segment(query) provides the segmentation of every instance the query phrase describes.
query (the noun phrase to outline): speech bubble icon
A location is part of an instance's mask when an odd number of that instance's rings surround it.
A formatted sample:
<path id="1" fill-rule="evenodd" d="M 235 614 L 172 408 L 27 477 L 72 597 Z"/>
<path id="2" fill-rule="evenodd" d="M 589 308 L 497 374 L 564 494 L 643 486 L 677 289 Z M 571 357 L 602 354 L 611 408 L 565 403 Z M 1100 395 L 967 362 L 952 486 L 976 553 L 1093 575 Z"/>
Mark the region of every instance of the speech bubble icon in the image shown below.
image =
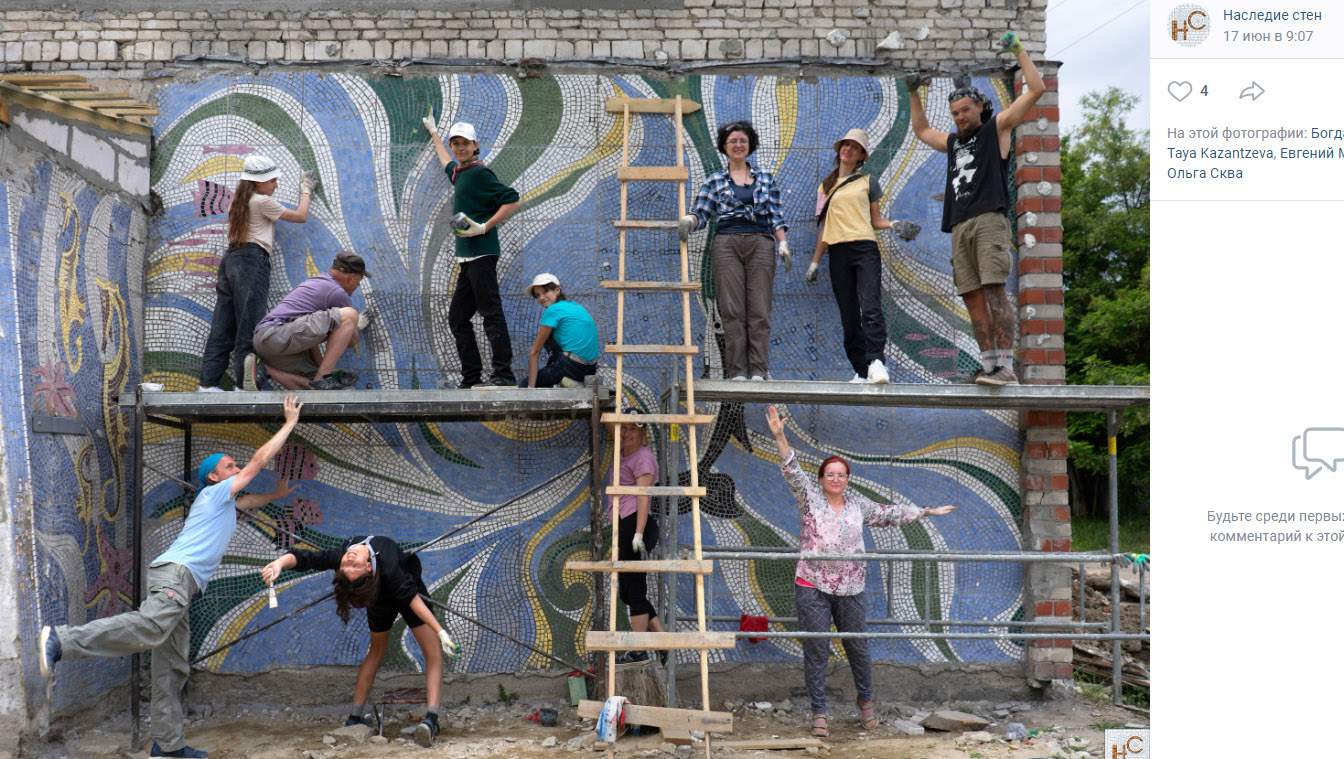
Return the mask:
<path id="1" fill-rule="evenodd" d="M 1324 467 L 1332 472 L 1337 471 L 1338 463 L 1344 460 L 1344 428 L 1306 428 L 1301 436 L 1294 437 L 1293 466 L 1306 472 L 1306 479 L 1310 479 Z"/>

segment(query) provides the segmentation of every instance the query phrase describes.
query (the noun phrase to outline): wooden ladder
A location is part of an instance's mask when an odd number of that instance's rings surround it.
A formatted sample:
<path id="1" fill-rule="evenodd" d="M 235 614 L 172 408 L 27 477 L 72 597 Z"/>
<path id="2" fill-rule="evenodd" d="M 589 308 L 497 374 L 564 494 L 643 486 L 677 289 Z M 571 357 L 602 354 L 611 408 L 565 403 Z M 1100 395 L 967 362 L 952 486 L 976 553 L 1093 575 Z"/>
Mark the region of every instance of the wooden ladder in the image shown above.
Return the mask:
<path id="1" fill-rule="evenodd" d="M 606 99 L 605 111 L 623 115 L 622 162 L 616 173 L 620 186 L 620 219 L 614 223 L 619 233 L 618 280 L 600 282 L 617 293 L 616 340 L 604 350 L 615 356 L 617 399 L 616 412 L 602 414 L 602 422 L 616 424 L 616 444 L 612 467 L 612 483 L 605 492 L 611 499 L 612 561 L 568 562 L 568 569 L 609 573 L 608 631 L 589 631 L 586 636 L 587 649 L 607 651 L 608 697 L 616 695 L 616 650 L 690 649 L 700 652 L 701 711 L 629 705 L 626 720 L 636 724 L 658 726 L 666 734 L 698 729 L 705 732 L 705 757 L 710 755 L 709 732 L 732 732 L 732 713 L 710 711 L 708 649 L 734 648 L 735 634 L 708 631 L 705 603 L 705 576 L 713 574 L 713 562 L 702 557 L 700 502 L 707 490 L 698 483 L 696 426 L 713 422 L 713 415 L 695 413 L 693 357 L 700 351 L 691 338 L 691 294 L 701 286 L 690 280 L 687 242 L 679 242 L 680 281 L 667 282 L 627 280 L 626 254 L 628 230 L 677 230 L 678 221 L 686 212 L 686 186 L 689 176 L 683 149 L 683 115 L 700 110 L 700 105 L 677 96 L 671 99 L 614 97 Z M 690 560 L 618 561 L 619 497 L 625 495 L 690 497 L 695 556 Z M 695 575 L 697 632 L 616 632 L 617 576 L 621 572 L 647 571 L 688 573 Z M 687 425 L 689 452 L 689 486 L 620 486 L 620 426 L 637 422 L 645 424 Z M 683 356 L 687 414 L 622 414 L 623 358 L 631 354 L 655 354 Z M 625 293 L 629 291 L 680 293 L 682 305 L 683 343 L 678 345 L 626 344 L 624 340 Z M 669 114 L 674 120 L 676 166 L 629 166 L 631 113 Z M 628 183 L 636 181 L 676 181 L 678 218 L 670 220 L 628 220 Z M 581 716 L 596 718 L 604 705 L 599 701 L 583 701 L 578 709 Z"/>

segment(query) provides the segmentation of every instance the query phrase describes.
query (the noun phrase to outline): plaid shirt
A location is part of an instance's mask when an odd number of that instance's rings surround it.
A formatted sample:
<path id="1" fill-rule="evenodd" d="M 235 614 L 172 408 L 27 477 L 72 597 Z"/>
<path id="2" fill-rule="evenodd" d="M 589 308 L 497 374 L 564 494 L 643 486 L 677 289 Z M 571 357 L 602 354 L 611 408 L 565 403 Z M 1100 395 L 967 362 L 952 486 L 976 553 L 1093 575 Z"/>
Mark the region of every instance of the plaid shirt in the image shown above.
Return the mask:
<path id="1" fill-rule="evenodd" d="M 698 219 L 700 228 L 706 227 L 711 216 L 722 218 L 734 215 L 752 223 L 759 223 L 773 230 L 788 230 L 783 216 L 779 190 L 772 175 L 763 171 L 758 171 L 748 162 L 748 170 L 753 179 L 753 203 L 749 207 L 739 202 L 733 190 L 732 181 L 727 171 L 718 172 L 709 176 L 700 189 L 691 211 Z"/>

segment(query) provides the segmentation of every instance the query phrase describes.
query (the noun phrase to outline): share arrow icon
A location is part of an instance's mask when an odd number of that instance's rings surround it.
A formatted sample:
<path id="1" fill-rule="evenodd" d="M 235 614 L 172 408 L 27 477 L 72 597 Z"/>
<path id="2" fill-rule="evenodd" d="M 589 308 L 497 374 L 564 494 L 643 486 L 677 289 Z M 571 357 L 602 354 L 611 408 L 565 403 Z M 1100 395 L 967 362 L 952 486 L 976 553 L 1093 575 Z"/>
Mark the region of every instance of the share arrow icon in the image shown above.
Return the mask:
<path id="1" fill-rule="evenodd" d="M 1253 81 L 1250 85 L 1241 91 L 1239 99 L 1251 98 L 1254 102 L 1258 97 L 1264 94 L 1265 90 L 1257 83 Z"/>

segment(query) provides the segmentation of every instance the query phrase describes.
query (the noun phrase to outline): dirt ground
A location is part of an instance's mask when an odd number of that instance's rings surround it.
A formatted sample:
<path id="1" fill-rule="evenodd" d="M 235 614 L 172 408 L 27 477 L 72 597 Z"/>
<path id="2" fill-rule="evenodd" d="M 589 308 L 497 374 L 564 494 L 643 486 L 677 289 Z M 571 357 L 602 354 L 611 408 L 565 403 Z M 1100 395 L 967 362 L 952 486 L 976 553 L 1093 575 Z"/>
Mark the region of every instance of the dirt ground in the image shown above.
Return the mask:
<path id="1" fill-rule="evenodd" d="M 878 704 L 882 724 L 872 732 L 861 729 L 854 706 L 832 711 L 829 737 L 817 748 L 789 751 L 732 749 L 720 745 L 720 741 L 806 738 L 807 709 L 804 703 L 734 704 L 734 733 L 710 736 L 713 757 L 794 756 L 814 755 L 850 759 L 1028 759 L 1058 755 L 1081 759 L 1078 749 L 1100 758 L 1105 727 L 1147 724 L 1144 715 L 1108 704 L 1092 703 L 1078 695 L 1039 702 L 917 704 Z M 412 728 L 419 714 L 405 706 L 389 712 L 384 737 L 361 739 L 337 734 L 344 717 L 330 710 L 245 708 L 226 713 L 197 713 L 188 720 L 188 742 L 216 759 L 378 759 L 390 757 L 461 758 L 513 757 L 524 759 L 565 756 L 600 757 L 606 752 L 594 749 L 592 722 L 579 717 L 573 708 L 557 701 L 505 704 L 453 704 L 443 709 L 442 728 L 436 745 L 426 750 L 402 735 L 403 728 Z M 23 755 L 43 759 L 62 757 L 146 757 L 148 745 L 136 754 L 128 752 L 129 735 L 123 719 L 26 750 Z M 922 735 L 906 735 L 891 724 L 896 720 L 942 709 L 959 709 L 988 718 L 994 723 L 978 736 L 929 731 Z M 615 754 L 627 757 L 704 757 L 703 742 L 678 750 L 655 733 L 636 736 L 627 733 L 616 741 Z M 1021 722 L 1029 730 L 1040 730 L 1029 742 L 1005 742 L 1002 735 L 1008 722 Z M 544 705 L 558 709 L 559 719 L 555 727 L 544 727 L 525 718 Z"/>

